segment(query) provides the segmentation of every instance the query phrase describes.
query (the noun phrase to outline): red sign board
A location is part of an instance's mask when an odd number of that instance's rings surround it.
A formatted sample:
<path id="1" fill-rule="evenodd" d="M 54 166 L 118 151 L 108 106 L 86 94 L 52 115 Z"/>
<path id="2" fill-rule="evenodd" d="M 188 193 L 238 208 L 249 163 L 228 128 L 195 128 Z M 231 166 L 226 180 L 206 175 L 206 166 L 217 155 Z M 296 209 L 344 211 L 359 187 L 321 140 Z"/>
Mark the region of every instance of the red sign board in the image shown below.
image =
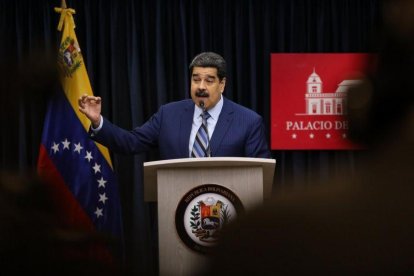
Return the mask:
<path id="1" fill-rule="evenodd" d="M 355 149 L 359 147 L 351 142 L 347 138 L 348 121 L 346 117 L 347 103 L 347 89 L 351 86 L 357 84 L 364 71 L 367 54 L 271 54 L 271 149 L 276 150 L 322 150 Z"/>

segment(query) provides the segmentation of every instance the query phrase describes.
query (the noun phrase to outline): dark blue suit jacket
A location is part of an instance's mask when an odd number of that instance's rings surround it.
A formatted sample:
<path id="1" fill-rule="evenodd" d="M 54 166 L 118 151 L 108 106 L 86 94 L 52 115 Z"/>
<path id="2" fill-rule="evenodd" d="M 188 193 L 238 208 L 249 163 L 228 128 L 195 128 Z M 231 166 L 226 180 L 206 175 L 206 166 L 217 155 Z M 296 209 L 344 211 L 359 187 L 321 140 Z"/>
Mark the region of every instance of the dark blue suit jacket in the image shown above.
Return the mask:
<path id="1" fill-rule="evenodd" d="M 187 99 L 181 101 L 169 103 L 160 107 L 159 111 L 150 118 L 145 124 L 130 131 L 127 131 L 116 126 L 105 119 L 101 130 L 96 134 L 90 132 L 90 136 L 98 142 L 106 146 L 111 150 L 115 152 L 127 154 L 134 154 L 146 151 L 153 147 L 158 147 L 161 159 L 166 159 L 185 158 L 189 157 L 189 141 L 195 105 L 191 99 Z M 267 142 L 262 118 L 253 111 L 224 98 L 222 110 L 210 141 L 211 153 L 213 157 L 225 156 L 230 157 L 251 157 L 270 158 L 271 156 Z"/>

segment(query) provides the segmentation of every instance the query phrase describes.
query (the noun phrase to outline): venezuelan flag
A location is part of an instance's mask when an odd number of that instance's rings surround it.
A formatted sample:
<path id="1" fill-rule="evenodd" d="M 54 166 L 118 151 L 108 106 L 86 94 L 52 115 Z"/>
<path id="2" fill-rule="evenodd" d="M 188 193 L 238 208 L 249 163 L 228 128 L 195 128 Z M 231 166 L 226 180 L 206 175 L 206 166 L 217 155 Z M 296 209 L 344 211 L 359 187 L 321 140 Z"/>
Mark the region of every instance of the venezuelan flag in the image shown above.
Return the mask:
<path id="1" fill-rule="evenodd" d="M 58 57 L 58 63 L 62 72 L 61 79 L 63 90 L 55 95 L 49 102 L 44 124 L 37 169 L 40 176 L 44 178 L 53 191 L 54 198 L 63 216 L 63 220 L 69 225 L 109 235 L 122 243 L 123 239 L 122 219 L 117 180 L 114 173 L 108 149 L 88 138 L 87 132 L 90 124 L 87 118 L 79 112 L 77 101 L 80 96 L 84 94 L 93 95 L 90 83 L 82 55 L 75 32 L 75 25 L 73 15 L 76 10 L 65 8 L 54 8 L 60 15 L 58 30 L 63 32 Z"/>

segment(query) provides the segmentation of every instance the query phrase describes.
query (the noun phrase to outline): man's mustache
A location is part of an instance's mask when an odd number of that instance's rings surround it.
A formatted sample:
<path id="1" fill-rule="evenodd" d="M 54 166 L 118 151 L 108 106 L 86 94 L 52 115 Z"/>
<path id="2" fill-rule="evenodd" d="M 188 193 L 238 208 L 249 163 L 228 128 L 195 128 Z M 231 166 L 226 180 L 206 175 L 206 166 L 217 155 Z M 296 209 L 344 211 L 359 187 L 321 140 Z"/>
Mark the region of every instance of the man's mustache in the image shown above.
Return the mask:
<path id="1" fill-rule="evenodd" d="M 209 97 L 208 91 L 207 93 L 205 90 L 199 90 L 197 91 L 196 91 L 195 95 L 198 97 Z"/>

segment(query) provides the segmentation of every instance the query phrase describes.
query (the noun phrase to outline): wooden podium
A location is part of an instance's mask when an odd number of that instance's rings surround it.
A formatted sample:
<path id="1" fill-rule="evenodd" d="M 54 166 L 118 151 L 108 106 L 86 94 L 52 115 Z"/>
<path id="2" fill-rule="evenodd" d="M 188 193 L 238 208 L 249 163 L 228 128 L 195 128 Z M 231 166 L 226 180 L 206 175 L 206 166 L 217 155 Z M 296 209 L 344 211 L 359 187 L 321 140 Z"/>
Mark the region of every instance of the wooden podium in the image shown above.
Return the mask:
<path id="1" fill-rule="evenodd" d="M 263 200 L 271 195 L 276 160 L 272 159 L 228 157 L 212 157 L 210 158 L 193 158 L 177 159 L 149 162 L 144 163 L 144 197 L 146 201 L 158 201 L 159 271 L 160 275 L 196 275 L 204 266 L 207 260 L 205 255 L 198 252 L 187 246 L 182 240 L 176 228 L 176 210 L 185 195 L 192 189 L 207 184 L 219 185 L 233 192 L 240 199 L 245 211 L 263 203 Z"/>

